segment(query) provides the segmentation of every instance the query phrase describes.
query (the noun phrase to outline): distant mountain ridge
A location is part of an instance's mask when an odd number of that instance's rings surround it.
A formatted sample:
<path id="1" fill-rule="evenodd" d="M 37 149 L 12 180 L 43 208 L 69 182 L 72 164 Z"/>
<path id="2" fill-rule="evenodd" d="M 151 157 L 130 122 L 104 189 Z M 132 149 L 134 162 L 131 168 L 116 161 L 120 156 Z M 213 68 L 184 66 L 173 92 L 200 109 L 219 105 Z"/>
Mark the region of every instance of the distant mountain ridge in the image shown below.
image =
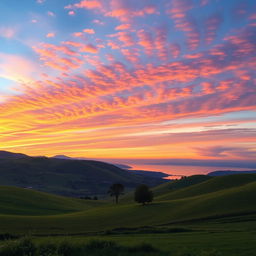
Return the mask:
<path id="1" fill-rule="evenodd" d="M 209 176 L 224 176 L 228 175 L 241 174 L 251 174 L 256 173 L 256 170 L 245 171 L 241 171 L 227 170 L 217 170 L 219 171 L 214 171 L 207 174 Z"/>
<path id="2" fill-rule="evenodd" d="M 0 151 L 0 159 L 17 159 L 21 158 L 28 157 L 27 155 L 20 153 L 14 153 L 6 151 Z"/>
<path id="3" fill-rule="evenodd" d="M 98 161 L 85 160 L 64 159 L 41 157 L 32 157 L 22 154 L 0 151 L 0 185 L 4 185 L 31 188 L 37 190 L 61 195 L 78 197 L 81 196 L 90 196 L 95 195 L 106 196 L 110 185 L 117 182 L 125 185 L 127 191 L 133 189 L 138 185 L 143 183 L 150 186 L 154 186 L 165 182 L 165 179 L 150 177 L 143 175 L 132 173 L 126 170 L 119 168 L 115 165 Z"/>

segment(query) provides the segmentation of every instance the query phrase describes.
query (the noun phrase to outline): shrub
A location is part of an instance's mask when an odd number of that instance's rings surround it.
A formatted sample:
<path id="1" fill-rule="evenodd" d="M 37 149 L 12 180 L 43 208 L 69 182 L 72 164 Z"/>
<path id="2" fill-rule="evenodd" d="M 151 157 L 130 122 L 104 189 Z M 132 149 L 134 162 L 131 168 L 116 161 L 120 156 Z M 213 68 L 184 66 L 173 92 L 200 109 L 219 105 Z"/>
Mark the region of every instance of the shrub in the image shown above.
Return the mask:
<path id="1" fill-rule="evenodd" d="M 135 201 L 139 203 L 143 203 L 141 204 L 145 205 L 145 203 L 148 203 L 153 201 L 153 192 L 149 190 L 148 186 L 141 184 L 143 185 L 138 186 L 135 191 L 134 198 Z"/>

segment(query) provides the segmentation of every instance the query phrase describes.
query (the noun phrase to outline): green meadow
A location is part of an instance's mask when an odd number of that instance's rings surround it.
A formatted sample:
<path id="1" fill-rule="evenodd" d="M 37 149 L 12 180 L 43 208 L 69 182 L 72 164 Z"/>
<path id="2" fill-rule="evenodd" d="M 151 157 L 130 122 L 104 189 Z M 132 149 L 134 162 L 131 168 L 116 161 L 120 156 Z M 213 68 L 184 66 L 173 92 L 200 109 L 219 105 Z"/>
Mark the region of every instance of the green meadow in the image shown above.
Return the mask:
<path id="1" fill-rule="evenodd" d="M 120 255 L 126 255 L 124 250 L 135 250 L 133 255 L 144 255 L 145 251 L 136 251 L 139 245 L 146 243 L 157 250 L 154 255 L 220 255 L 245 256 L 255 255 L 256 247 L 256 174 L 243 174 L 210 178 L 198 175 L 189 177 L 181 180 L 166 183 L 152 189 L 155 195 L 153 203 L 144 206 L 133 202 L 131 193 L 120 198 L 120 204 L 116 205 L 111 201 L 86 200 L 63 197 L 26 189 L 5 186 L 0 188 L 0 227 L 2 240 L 0 249 L 20 240 L 4 241 L 4 234 L 19 238 L 29 236 L 32 244 L 37 247 L 43 244 L 51 243 L 60 244 L 67 241 L 73 246 L 82 248 L 83 244 L 90 244 L 94 239 L 114 242 L 111 246 L 120 246 Z M 95 255 L 86 253 L 80 255 Z"/>

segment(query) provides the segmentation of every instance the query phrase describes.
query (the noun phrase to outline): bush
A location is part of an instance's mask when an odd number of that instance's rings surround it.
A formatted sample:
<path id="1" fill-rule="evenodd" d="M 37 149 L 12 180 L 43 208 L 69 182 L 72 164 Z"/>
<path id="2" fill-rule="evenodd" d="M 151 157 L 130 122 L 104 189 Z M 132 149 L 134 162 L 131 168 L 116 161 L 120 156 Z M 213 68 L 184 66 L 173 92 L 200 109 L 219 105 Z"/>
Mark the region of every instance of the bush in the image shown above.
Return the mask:
<path id="1" fill-rule="evenodd" d="M 153 201 L 153 192 L 149 190 L 148 186 L 144 185 L 141 185 L 136 188 L 134 196 L 134 200 L 139 203 L 143 203 L 141 204 L 145 205 L 145 203 L 148 203 Z"/>

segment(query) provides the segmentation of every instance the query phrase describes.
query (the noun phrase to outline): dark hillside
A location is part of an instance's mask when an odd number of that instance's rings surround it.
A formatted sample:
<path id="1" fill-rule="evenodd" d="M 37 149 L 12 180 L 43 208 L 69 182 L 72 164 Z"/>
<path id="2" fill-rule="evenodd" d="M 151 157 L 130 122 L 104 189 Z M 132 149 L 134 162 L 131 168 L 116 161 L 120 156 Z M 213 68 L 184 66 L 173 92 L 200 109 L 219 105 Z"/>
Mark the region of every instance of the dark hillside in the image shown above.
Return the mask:
<path id="1" fill-rule="evenodd" d="M 4 158 L 5 157 L 0 158 L 0 185 L 8 185 L 20 187 L 33 188 L 33 189 L 68 196 L 84 196 L 105 195 L 109 187 L 112 183 L 118 182 L 124 184 L 127 190 L 134 188 L 139 184 L 144 183 L 150 186 L 154 186 L 166 182 L 159 178 L 154 178 L 132 173 L 107 163 L 97 161 L 85 160 L 70 160 L 41 157 L 29 157 L 25 155 L 22 158 L 19 154 L 16 159 L 15 156 Z"/>

